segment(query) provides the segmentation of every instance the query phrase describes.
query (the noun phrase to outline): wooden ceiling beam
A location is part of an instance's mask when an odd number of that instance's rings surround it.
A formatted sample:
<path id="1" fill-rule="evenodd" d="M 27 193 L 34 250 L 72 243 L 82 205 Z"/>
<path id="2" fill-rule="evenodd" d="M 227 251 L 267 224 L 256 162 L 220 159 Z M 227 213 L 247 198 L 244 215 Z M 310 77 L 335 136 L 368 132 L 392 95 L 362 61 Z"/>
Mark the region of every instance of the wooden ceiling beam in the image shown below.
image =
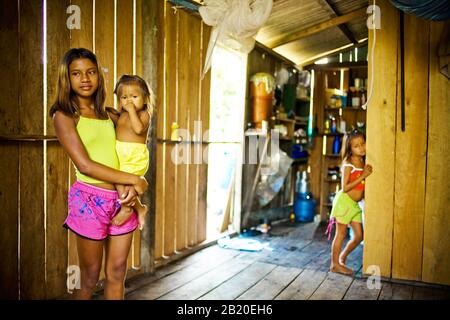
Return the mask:
<path id="1" fill-rule="evenodd" d="M 354 44 L 355 44 L 359 43 L 351 31 L 346 24 L 342 24 L 338 26 L 338 27 L 347 38 L 348 40 Z M 332 4 L 330 0 L 321 0 L 321 4 L 322 2 L 324 6 L 331 14 L 333 19 L 334 18 L 342 15 L 337 11 L 336 7 Z"/>
<path id="2" fill-rule="evenodd" d="M 347 14 L 330 19 L 326 21 L 310 27 L 301 30 L 284 36 L 279 37 L 272 41 L 268 41 L 265 45 L 271 48 L 275 48 L 311 35 L 321 31 L 332 27 L 337 26 L 361 17 L 367 15 L 366 11 L 367 9 L 366 7 L 359 9 L 355 10 Z"/>

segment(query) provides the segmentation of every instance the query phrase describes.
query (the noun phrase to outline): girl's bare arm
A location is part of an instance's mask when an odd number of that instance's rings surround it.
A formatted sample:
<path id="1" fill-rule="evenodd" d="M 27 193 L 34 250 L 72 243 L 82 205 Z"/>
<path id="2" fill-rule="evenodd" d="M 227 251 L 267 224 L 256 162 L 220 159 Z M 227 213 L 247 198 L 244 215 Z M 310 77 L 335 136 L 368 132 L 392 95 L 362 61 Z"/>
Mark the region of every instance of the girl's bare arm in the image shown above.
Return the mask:
<path id="1" fill-rule="evenodd" d="M 133 104 L 129 104 L 129 105 L 124 106 L 124 109 L 128 111 L 133 131 L 138 135 L 140 135 L 146 132 L 149 126 L 150 121 L 150 116 L 148 112 L 146 111 L 142 111 L 138 114 Z"/>
<path id="2" fill-rule="evenodd" d="M 113 183 L 122 184 L 133 185 L 136 190 L 139 194 L 143 194 L 147 188 L 148 184 L 145 178 L 135 175 L 119 171 L 108 167 L 91 160 L 88 155 L 80 139 L 75 127 L 75 124 L 72 118 L 58 111 L 55 114 L 53 118 L 55 130 L 59 141 L 75 165 L 81 173 L 96 179 L 106 181 Z"/>

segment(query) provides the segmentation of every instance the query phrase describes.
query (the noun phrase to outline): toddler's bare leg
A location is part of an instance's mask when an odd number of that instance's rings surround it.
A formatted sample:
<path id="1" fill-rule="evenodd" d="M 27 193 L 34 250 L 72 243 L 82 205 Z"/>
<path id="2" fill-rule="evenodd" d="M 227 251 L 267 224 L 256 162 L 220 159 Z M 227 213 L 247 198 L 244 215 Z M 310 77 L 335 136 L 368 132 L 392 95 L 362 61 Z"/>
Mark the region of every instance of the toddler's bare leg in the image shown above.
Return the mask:
<path id="1" fill-rule="evenodd" d="M 122 206 L 118 214 L 111 220 L 111 224 L 118 226 L 119 226 L 123 224 L 130 218 L 133 213 L 133 211 L 132 207 L 131 207 L 123 205 Z M 125 185 L 116 185 L 117 190 L 120 196 L 124 191 Z"/>

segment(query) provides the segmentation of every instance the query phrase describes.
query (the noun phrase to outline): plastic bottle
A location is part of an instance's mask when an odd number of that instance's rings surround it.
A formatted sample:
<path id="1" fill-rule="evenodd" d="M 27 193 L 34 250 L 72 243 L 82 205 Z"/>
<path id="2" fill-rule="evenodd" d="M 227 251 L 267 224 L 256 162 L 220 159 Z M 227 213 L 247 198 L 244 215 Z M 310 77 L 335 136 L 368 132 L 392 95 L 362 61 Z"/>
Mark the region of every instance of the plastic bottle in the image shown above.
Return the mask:
<path id="1" fill-rule="evenodd" d="M 331 131 L 332 133 L 336 133 L 337 132 L 337 128 L 336 119 L 335 117 L 331 117 Z"/>
<path id="2" fill-rule="evenodd" d="M 346 124 L 345 120 L 341 119 L 340 122 L 340 127 L 339 129 L 340 133 L 345 133 L 346 131 Z"/>
<path id="3" fill-rule="evenodd" d="M 335 136 L 333 143 L 333 147 L 332 148 L 333 154 L 339 154 L 341 147 L 341 143 L 340 138 L 339 136 Z"/>
<path id="4" fill-rule="evenodd" d="M 179 139 L 179 133 L 178 128 L 179 130 L 179 125 L 175 122 L 173 122 L 171 126 L 171 140 L 174 141 L 178 141 Z"/>

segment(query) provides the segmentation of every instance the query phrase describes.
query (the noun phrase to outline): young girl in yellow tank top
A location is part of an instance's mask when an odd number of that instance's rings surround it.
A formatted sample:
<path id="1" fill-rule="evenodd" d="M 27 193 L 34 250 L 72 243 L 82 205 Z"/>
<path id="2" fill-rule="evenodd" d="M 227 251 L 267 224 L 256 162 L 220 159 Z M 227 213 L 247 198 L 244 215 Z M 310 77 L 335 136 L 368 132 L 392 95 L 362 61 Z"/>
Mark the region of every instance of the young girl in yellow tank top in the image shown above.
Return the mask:
<path id="1" fill-rule="evenodd" d="M 147 188 L 148 184 L 143 176 L 119 171 L 119 160 L 116 153 L 116 137 L 114 124 L 105 108 L 105 81 L 95 54 L 85 48 L 73 48 L 66 52 L 59 65 L 55 100 L 50 111 L 58 140 L 77 169 L 77 180 L 70 188 L 68 196 L 68 215 L 63 225 L 75 233 L 80 271 L 80 288 L 74 291 L 74 299 L 90 299 L 98 281 L 104 253 L 105 269 L 105 284 L 104 293 L 105 299 L 124 299 L 124 284 L 127 268 L 127 259 L 132 240 L 132 232 L 138 227 L 138 220 L 135 216 L 120 226 L 111 225 L 111 222 L 121 205 L 129 205 L 137 201 L 137 193 L 142 194 Z M 115 188 L 115 184 L 127 185 L 119 196 Z"/>
<path id="2" fill-rule="evenodd" d="M 149 151 L 146 145 L 147 139 L 147 135 L 150 124 L 154 103 L 154 97 L 146 83 L 142 78 L 136 75 L 123 75 L 117 82 L 114 92 L 116 95 L 120 111 L 111 117 L 116 125 L 116 150 L 119 161 L 121 171 L 143 176 L 148 169 L 149 163 Z M 141 231 L 145 223 L 145 217 L 148 211 L 147 206 L 143 205 L 138 198 L 136 202 L 132 207 L 123 205 L 120 212 L 114 217 L 111 223 L 117 226 L 123 225 L 132 215 L 136 211 L 138 215 L 139 227 Z M 123 189 L 123 185 L 116 185 L 119 195 Z"/>

